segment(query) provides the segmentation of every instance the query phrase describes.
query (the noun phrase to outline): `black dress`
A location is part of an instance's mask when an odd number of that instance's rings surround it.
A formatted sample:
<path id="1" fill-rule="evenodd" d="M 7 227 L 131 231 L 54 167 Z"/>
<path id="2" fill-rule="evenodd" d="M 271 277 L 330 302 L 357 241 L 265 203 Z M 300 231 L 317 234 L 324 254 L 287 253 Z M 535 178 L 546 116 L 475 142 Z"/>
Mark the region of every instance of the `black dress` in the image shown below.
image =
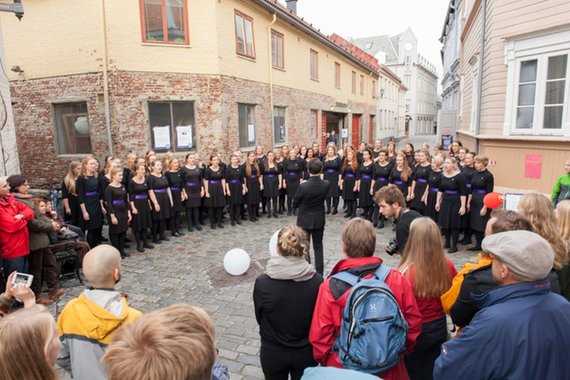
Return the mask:
<path id="1" fill-rule="evenodd" d="M 149 190 L 153 190 L 158 204 L 160 207 L 160 211 L 157 212 L 153 206 L 152 219 L 158 221 L 163 221 L 169 219 L 171 216 L 171 207 L 170 198 L 168 194 L 168 180 L 163 176 L 158 177 L 152 174 L 148 176 L 148 182 Z"/>
<path id="2" fill-rule="evenodd" d="M 76 182 L 77 191 L 79 204 L 84 204 L 85 208 L 89 215 L 89 221 L 83 221 L 83 227 L 87 230 L 97 229 L 102 227 L 103 223 L 103 215 L 100 201 L 103 196 L 98 178 L 94 176 L 79 176 Z"/>
<path id="3" fill-rule="evenodd" d="M 245 198 L 243 194 L 244 174 L 244 170 L 242 166 L 235 168 L 230 165 L 226 167 L 225 174 L 225 179 L 230 189 L 229 203 L 232 205 L 240 205 L 244 203 Z"/>
<path id="4" fill-rule="evenodd" d="M 259 174 L 257 169 L 255 166 L 251 166 L 251 171 L 250 175 L 246 176 L 247 194 L 247 205 L 258 205 L 261 199 L 259 179 Z M 246 172 L 245 167 L 244 168 L 244 172 Z"/>
<path id="5" fill-rule="evenodd" d="M 128 188 L 128 192 L 130 201 L 137 210 L 137 214 L 132 213 L 132 217 L 131 226 L 134 231 L 143 231 L 152 226 L 152 223 L 150 201 L 148 195 L 148 191 L 149 187 L 146 178 L 143 183 L 139 184 L 131 177 Z"/>
<path id="6" fill-rule="evenodd" d="M 461 169 L 461 173 L 463 174 L 465 181 L 466 191 L 466 195 L 471 194 L 471 182 L 472 176 L 477 172 L 473 167 L 463 166 Z M 470 225 L 470 209 L 468 213 L 467 210 L 465 214 L 462 218 L 461 223 L 461 229 L 469 229 Z"/>
<path id="7" fill-rule="evenodd" d="M 168 171 L 165 175 L 169 185 L 171 191 L 172 199 L 172 211 L 177 212 L 181 212 L 184 210 L 184 206 L 182 202 L 182 198 L 183 180 L 181 171 L 173 172 Z"/>
<path id="8" fill-rule="evenodd" d="M 182 171 L 182 176 L 184 183 L 184 187 L 188 198 L 186 201 L 186 208 L 196 208 L 201 206 L 202 175 L 202 170 L 197 166 L 194 168 L 189 168 L 185 166 L 181 169 Z"/>
<path id="9" fill-rule="evenodd" d="M 402 177 L 402 173 L 401 171 L 397 169 L 396 165 L 395 164 L 389 176 L 390 183 L 396 185 L 402 192 L 404 196 L 404 199 L 406 199 L 408 195 L 409 187 L 411 184 L 411 180 L 412 182 L 411 174 L 405 181 Z"/>
<path id="10" fill-rule="evenodd" d="M 120 234 L 126 232 L 128 229 L 128 209 L 129 209 L 127 197 L 127 192 L 122 184 L 120 187 L 108 186 L 105 191 L 104 200 L 107 213 L 107 219 L 109 227 L 109 234 Z M 111 214 L 114 214 L 118 221 L 118 224 L 112 224 L 111 219 Z"/>
<path id="11" fill-rule="evenodd" d="M 438 222 L 441 229 L 453 229 L 457 230 L 461 228 L 461 216 L 459 212 L 461 205 L 460 197 L 468 195 L 465 182 L 465 178 L 461 172 L 452 177 L 448 177 L 442 174 L 438 191 L 442 194 L 442 199 L 440 207 Z"/>
<path id="12" fill-rule="evenodd" d="M 388 162 L 383 166 L 378 162 L 374 163 L 373 176 L 375 181 L 374 188 L 374 194 L 380 189 L 385 186 L 389 184 L 390 173 L 391 173 L 393 166 L 392 162 Z"/>
<path id="13" fill-rule="evenodd" d="M 358 173 L 358 178 L 360 181 L 358 200 L 358 204 L 360 208 L 365 208 L 372 207 L 373 205 L 372 195 L 370 193 L 372 183 L 374 167 L 373 162 L 366 166 L 364 163 L 359 166 Z"/>
<path id="14" fill-rule="evenodd" d="M 266 164 L 263 171 L 263 188 L 264 186 L 263 193 L 265 198 L 276 198 L 279 194 L 279 168 L 276 164 L 274 167 L 268 167 Z"/>
<path id="15" fill-rule="evenodd" d="M 425 205 L 422 201 L 423 196 L 427 187 L 428 187 L 429 177 L 431 170 L 431 166 L 429 165 L 424 166 L 418 165 L 415 169 L 413 176 L 413 180 L 416 182 L 414 190 L 414 197 L 411 202 L 410 208 L 411 208 L 419 212 L 423 215 L 425 215 Z"/>
<path id="16" fill-rule="evenodd" d="M 128 187 L 128 185 L 133 176 L 133 173 L 129 168 L 125 167 L 123 169 L 123 176 L 122 183 L 126 190 Z"/>
<path id="17" fill-rule="evenodd" d="M 338 186 L 340 171 L 341 173 L 342 161 L 338 156 L 331 160 L 325 158 L 323 164 L 324 176 L 324 180 L 327 180 L 329 183 L 329 192 L 327 197 L 338 197 L 340 193 L 339 186 Z"/>
<path id="18" fill-rule="evenodd" d="M 70 215 L 65 214 L 65 221 L 70 224 L 78 227 L 82 228 L 83 224 L 82 212 L 80 206 L 79 199 L 77 193 L 77 183 L 76 185 L 75 194 L 69 191 L 69 190 L 63 181 L 62 186 L 62 199 L 67 199 L 71 213 Z"/>
<path id="19" fill-rule="evenodd" d="M 357 193 L 354 189 L 357 177 L 357 170 L 353 170 L 351 166 L 347 166 L 342 170 L 343 188 L 342 195 L 344 201 L 353 201 L 357 199 Z"/>
<path id="20" fill-rule="evenodd" d="M 431 170 L 428 179 L 428 183 L 429 189 L 428 193 L 426 211 L 425 216 L 430 217 L 434 222 L 438 223 L 438 217 L 439 213 L 436 211 L 435 207 L 437 200 L 437 192 L 438 194 L 442 174 L 441 170 L 436 172 L 436 171 Z"/>
<path id="21" fill-rule="evenodd" d="M 296 192 L 304 173 L 304 164 L 303 160 L 299 159 L 289 160 L 284 161 L 282 174 L 285 178 L 287 197 L 293 198 Z"/>
<path id="22" fill-rule="evenodd" d="M 208 192 L 210 197 L 206 199 L 206 206 L 216 208 L 222 208 L 226 206 L 225 197 L 222 182 L 224 178 L 224 173 L 221 167 L 215 171 L 210 167 L 207 167 L 204 173 L 204 180 L 208 181 Z"/>
<path id="23" fill-rule="evenodd" d="M 470 226 L 473 231 L 480 232 L 484 232 L 488 220 L 490 216 L 491 210 L 487 210 L 486 216 L 481 216 L 480 212 L 483 207 L 483 200 L 486 194 L 493 192 L 494 188 L 494 176 L 486 169 L 482 171 L 474 173 L 471 178 L 471 193 L 472 195 L 470 205 Z"/>

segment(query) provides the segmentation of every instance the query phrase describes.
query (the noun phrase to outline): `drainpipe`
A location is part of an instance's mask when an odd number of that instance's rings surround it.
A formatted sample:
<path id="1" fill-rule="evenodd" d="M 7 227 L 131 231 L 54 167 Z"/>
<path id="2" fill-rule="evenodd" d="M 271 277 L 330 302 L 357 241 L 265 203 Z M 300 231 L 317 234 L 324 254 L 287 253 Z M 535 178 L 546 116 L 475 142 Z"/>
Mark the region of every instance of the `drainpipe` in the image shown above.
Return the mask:
<path id="1" fill-rule="evenodd" d="M 277 14 L 273 13 L 271 22 L 268 26 L 268 67 L 269 73 L 270 105 L 270 110 L 271 130 L 271 134 L 272 138 L 271 145 L 273 147 L 275 139 L 274 132 L 275 128 L 274 128 L 273 105 L 273 77 L 272 54 L 272 35 L 271 30 L 272 26 L 276 23 L 277 19 Z"/>
<path id="2" fill-rule="evenodd" d="M 101 5 L 101 15 L 103 31 L 103 68 L 104 102 L 105 122 L 108 147 L 109 154 L 113 156 L 113 144 L 111 130 L 110 101 L 109 98 L 109 87 L 108 64 L 108 54 L 107 33 L 106 10 L 105 0 L 102 0 Z"/>
<path id="3" fill-rule="evenodd" d="M 476 116 L 477 118 L 475 125 L 475 136 L 476 152 L 479 152 L 479 138 L 481 122 L 482 106 L 483 67 L 484 63 L 485 55 L 486 24 L 487 18 L 487 0 L 482 0 L 482 28 L 480 44 L 480 62 L 478 70 L 478 79 L 479 83 L 478 90 L 478 100 Z"/>

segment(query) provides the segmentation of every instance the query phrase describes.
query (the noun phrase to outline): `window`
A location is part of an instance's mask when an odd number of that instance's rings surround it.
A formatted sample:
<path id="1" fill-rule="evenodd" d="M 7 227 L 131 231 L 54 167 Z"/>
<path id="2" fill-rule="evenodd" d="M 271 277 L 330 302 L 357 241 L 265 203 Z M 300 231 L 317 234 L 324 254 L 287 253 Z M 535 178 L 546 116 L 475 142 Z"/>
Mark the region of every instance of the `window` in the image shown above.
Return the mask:
<path id="1" fill-rule="evenodd" d="M 318 81 L 319 77 L 318 66 L 318 52 L 314 50 L 310 49 L 310 76 L 311 80 Z"/>
<path id="2" fill-rule="evenodd" d="M 364 91 L 365 83 L 365 79 L 364 75 L 361 75 L 360 78 L 360 95 L 364 95 L 365 89 Z"/>
<path id="3" fill-rule="evenodd" d="M 271 33 L 272 43 L 272 64 L 274 68 L 284 69 L 285 65 L 284 64 L 284 35 L 274 30 L 273 29 Z"/>
<path id="4" fill-rule="evenodd" d="M 149 102 L 148 107 L 151 132 L 152 149 L 161 152 L 170 150 L 174 152 L 187 151 L 195 148 L 196 142 L 194 116 L 194 102 L 188 101 L 181 101 L 177 102 Z"/>
<path id="5" fill-rule="evenodd" d="M 518 92 L 517 117 L 516 128 L 527 129 L 532 128 L 533 124 L 535 99 L 537 67 L 537 60 L 521 62 Z"/>
<path id="6" fill-rule="evenodd" d="M 252 147 L 256 145 L 255 115 L 254 114 L 255 106 L 248 104 L 238 104 L 239 130 L 239 140 L 240 148 Z"/>
<path id="7" fill-rule="evenodd" d="M 316 140 L 318 137 L 318 129 L 319 131 L 318 124 L 318 117 L 319 111 L 317 110 L 311 110 L 311 138 Z"/>
<path id="8" fill-rule="evenodd" d="M 478 108 L 479 102 L 479 89 L 480 85 L 479 78 L 479 64 L 477 59 L 476 61 L 472 62 L 471 71 L 472 69 L 471 82 L 471 101 L 470 124 L 470 131 L 475 133 L 477 125 L 479 122 Z"/>
<path id="9" fill-rule="evenodd" d="M 274 139 L 274 144 L 284 144 L 286 141 L 286 125 L 285 121 L 286 107 L 279 107 L 275 106 L 273 112 L 273 117 Z"/>
<path id="10" fill-rule="evenodd" d="M 86 102 L 75 102 L 73 103 L 68 103 L 54 104 L 55 125 L 57 144 L 57 149 L 59 154 L 84 154 L 91 153 L 92 150 L 89 131 L 90 129 Z"/>
<path id="11" fill-rule="evenodd" d="M 341 67 L 340 63 L 335 62 L 335 88 L 340 89 L 341 87 Z"/>
<path id="12" fill-rule="evenodd" d="M 357 75 L 355 71 L 352 71 L 352 94 L 356 95 L 357 89 Z"/>
<path id="13" fill-rule="evenodd" d="M 143 42 L 158 43 L 181 44 L 189 44 L 187 0 L 140 0 L 142 30 L 143 36 Z"/>
<path id="14" fill-rule="evenodd" d="M 376 80 L 373 80 L 372 83 L 372 98 L 376 98 L 377 96 L 377 84 Z"/>
<path id="15" fill-rule="evenodd" d="M 251 58 L 255 60 L 255 49 L 253 27 L 253 19 L 250 17 L 236 10 L 235 13 L 235 21 L 236 43 L 236 50 L 237 54 Z"/>
<path id="16" fill-rule="evenodd" d="M 548 129 L 561 129 L 562 125 L 564 109 L 567 66 L 568 55 L 559 55 L 557 56 L 552 56 L 548 58 L 548 63 L 546 83 L 546 90 L 543 128 Z"/>

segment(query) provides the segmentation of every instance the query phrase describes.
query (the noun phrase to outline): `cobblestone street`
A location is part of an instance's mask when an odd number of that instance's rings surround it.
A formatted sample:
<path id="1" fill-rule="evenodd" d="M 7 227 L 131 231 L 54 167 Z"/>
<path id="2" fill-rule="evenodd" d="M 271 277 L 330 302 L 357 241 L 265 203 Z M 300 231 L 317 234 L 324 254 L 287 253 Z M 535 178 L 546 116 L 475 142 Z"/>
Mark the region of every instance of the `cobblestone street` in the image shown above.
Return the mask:
<path id="1" fill-rule="evenodd" d="M 215 320 L 217 341 L 221 359 L 229 368 L 233 379 L 248 379 L 263 378 L 259 361 L 259 337 L 253 309 L 252 294 L 254 279 L 263 271 L 269 255 L 268 242 L 274 231 L 287 224 L 296 222 L 294 217 L 281 217 L 277 219 L 262 218 L 257 224 L 246 222 L 240 226 L 230 227 L 228 222 L 225 228 L 212 231 L 208 226 L 200 233 L 195 232 L 159 245 L 156 249 L 141 254 L 131 249 L 131 257 L 123 261 L 122 279 L 117 288 L 128 294 L 130 304 L 144 313 L 176 303 L 188 303 L 198 305 L 206 309 Z M 345 219 L 339 215 L 334 216 L 328 215 L 325 233 L 325 273 L 330 270 L 340 255 L 340 232 Z M 239 277 L 231 277 L 224 272 L 222 264 L 224 253 L 233 248 L 243 248 L 252 256 L 252 264 L 246 275 Z M 391 225 L 387 225 L 383 230 L 378 230 L 377 253 L 391 266 L 397 265 L 397 259 L 384 254 L 383 247 L 392 235 Z M 74 279 L 63 283 L 67 290 L 66 295 L 58 304 L 55 312 L 64 306 L 68 299 L 80 293 L 83 288 Z M 450 256 L 458 267 L 474 255 L 462 252 Z"/>

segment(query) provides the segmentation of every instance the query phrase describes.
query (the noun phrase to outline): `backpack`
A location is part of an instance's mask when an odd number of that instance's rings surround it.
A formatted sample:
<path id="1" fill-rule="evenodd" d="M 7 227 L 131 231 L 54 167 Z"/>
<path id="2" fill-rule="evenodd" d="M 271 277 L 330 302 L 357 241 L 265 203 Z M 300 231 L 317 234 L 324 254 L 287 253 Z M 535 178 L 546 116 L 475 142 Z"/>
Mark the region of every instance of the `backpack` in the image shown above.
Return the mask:
<path id="1" fill-rule="evenodd" d="M 333 349 L 338 352 L 339 358 L 344 368 L 375 374 L 381 373 L 395 366 L 400 361 L 400 356 L 405 350 L 408 325 L 393 294 L 385 282 L 390 268 L 384 265 L 340 272 L 331 277 L 331 288 L 334 296 L 342 294 L 338 282 L 342 282 L 343 290 L 351 289 L 344 309 L 339 333 Z M 375 276 L 367 279 L 361 277 L 371 273 Z M 337 280 L 336 285 L 332 285 L 333 280 Z"/>

